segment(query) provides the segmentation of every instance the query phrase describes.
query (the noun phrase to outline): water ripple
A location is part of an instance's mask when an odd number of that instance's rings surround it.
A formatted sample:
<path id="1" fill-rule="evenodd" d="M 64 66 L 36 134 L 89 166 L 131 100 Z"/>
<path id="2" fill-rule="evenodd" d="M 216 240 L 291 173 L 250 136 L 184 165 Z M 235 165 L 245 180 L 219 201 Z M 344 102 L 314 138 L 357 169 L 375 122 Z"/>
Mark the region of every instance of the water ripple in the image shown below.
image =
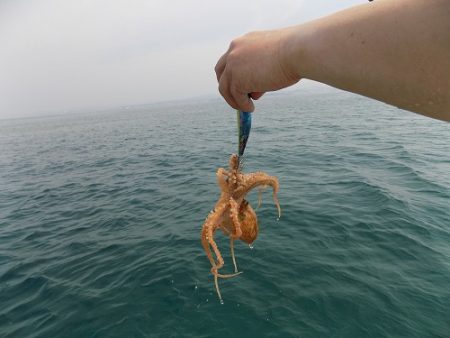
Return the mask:
<path id="1" fill-rule="evenodd" d="M 449 134 L 447 125 L 354 96 L 333 91 L 275 94 L 259 104 L 245 158 L 245 171 L 263 170 L 279 177 L 282 218 L 278 221 L 270 192 L 265 192 L 262 206 L 258 210 L 260 233 L 252 251 L 242 243 L 236 243 L 237 264 L 244 273 L 236 278 L 219 281 L 225 304 L 218 303 L 209 264 L 200 244 L 200 226 L 219 195 L 215 174 L 218 167 L 226 167 L 229 154 L 235 151 L 235 114 L 215 100 L 153 105 L 122 111 L 33 119 L 0 121 L 0 177 L 2 184 L 0 199 L 0 336 L 11 337 L 168 337 L 273 336 L 294 337 L 339 336 L 346 337 L 389 336 L 446 337 L 450 331 L 447 314 L 450 307 L 450 227 L 450 161 L 448 155 Z M 217 233 L 217 242 L 225 260 L 224 272 L 233 272 L 228 239 Z M 256 207 L 256 192 L 247 197 Z"/>

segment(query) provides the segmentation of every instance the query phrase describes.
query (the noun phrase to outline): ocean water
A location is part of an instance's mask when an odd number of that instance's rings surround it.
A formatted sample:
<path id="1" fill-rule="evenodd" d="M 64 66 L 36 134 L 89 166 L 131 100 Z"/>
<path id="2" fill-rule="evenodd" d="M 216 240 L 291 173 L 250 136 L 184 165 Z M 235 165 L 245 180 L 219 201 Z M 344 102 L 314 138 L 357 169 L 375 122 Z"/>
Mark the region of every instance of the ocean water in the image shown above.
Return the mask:
<path id="1" fill-rule="evenodd" d="M 450 337 L 450 124 L 409 113 L 351 94 L 325 88 L 268 95 L 259 102 L 245 156 L 245 171 L 264 171 L 279 178 L 282 216 L 279 222 L 269 189 L 264 193 L 262 206 L 257 210 L 261 230 L 252 250 L 242 242 L 236 244 L 237 264 L 244 273 L 232 279 L 219 281 L 224 302 L 221 306 L 215 292 L 210 266 L 199 240 L 202 223 L 220 194 L 215 179 L 216 168 L 226 166 L 230 154 L 237 151 L 235 114 L 219 98 L 183 101 L 80 114 L 0 121 L 0 337 Z M 216 239 L 225 259 L 224 273 L 233 272 L 228 240 L 219 232 Z M 256 191 L 248 197 L 256 207 Z"/>

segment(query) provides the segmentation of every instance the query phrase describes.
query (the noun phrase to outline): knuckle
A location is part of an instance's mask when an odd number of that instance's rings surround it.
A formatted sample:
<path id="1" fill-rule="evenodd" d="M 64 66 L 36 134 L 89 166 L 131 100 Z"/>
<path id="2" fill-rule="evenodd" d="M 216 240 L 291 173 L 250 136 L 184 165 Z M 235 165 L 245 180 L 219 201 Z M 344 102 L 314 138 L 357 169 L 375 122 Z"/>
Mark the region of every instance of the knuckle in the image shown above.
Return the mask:
<path id="1" fill-rule="evenodd" d="M 223 84 L 221 84 L 219 83 L 218 89 L 219 93 L 223 96 L 225 96 L 225 93 Z"/>
<path id="2" fill-rule="evenodd" d="M 230 42 L 229 51 L 230 49 L 230 51 L 235 49 L 241 44 L 243 39 L 245 38 L 243 37 L 238 37 L 234 39 Z"/>
<path id="3" fill-rule="evenodd" d="M 227 61 L 227 65 L 229 65 L 229 69 L 234 69 L 234 68 L 238 63 L 239 65 L 240 54 L 238 51 L 234 50 L 232 51 L 230 51 Z"/>
<path id="4" fill-rule="evenodd" d="M 244 37 L 252 39 L 258 37 L 260 34 L 261 36 L 261 31 L 251 31 L 247 33 L 244 36 Z"/>
<path id="5" fill-rule="evenodd" d="M 230 92 L 234 95 L 238 96 L 238 97 L 240 96 L 240 92 L 238 88 L 237 88 L 235 83 L 231 83 L 230 88 Z"/>

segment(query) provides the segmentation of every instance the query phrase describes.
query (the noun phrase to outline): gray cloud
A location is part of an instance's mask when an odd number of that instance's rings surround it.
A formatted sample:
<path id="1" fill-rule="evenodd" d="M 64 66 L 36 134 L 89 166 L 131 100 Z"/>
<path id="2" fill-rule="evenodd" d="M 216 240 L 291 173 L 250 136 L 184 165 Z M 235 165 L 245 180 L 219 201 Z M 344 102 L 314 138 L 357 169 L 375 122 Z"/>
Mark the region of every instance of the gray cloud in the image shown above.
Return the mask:
<path id="1" fill-rule="evenodd" d="M 143 103 L 216 93 L 217 86 L 213 70 L 216 60 L 226 49 L 231 39 L 250 30 L 265 29 L 295 24 L 362 2 L 354 0 L 334 2 L 324 0 L 316 1 L 287 0 L 271 1 L 266 0 L 241 2 L 236 0 L 222 1 L 181 0 L 169 1 L 121 0 L 82 0 L 78 1 L 48 0 L 24 1 L 3 1 L 0 6 L 0 118 L 53 113 L 79 109 Z"/>

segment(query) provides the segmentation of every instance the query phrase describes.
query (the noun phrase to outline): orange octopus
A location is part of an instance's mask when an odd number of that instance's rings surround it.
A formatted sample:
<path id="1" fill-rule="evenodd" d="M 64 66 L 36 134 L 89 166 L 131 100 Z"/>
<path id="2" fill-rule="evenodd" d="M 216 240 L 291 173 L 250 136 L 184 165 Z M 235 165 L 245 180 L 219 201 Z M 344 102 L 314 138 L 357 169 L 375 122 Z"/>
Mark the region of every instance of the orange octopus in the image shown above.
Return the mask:
<path id="1" fill-rule="evenodd" d="M 234 254 L 234 240 L 239 239 L 251 245 L 258 235 L 258 223 L 255 211 L 245 199 L 246 195 L 255 187 L 262 187 L 271 186 L 273 189 L 273 198 L 278 210 L 278 217 L 282 215 L 277 196 L 279 186 L 277 177 L 270 176 L 263 172 L 259 172 L 243 174 L 240 169 L 240 164 L 239 157 L 234 153 L 230 158 L 228 171 L 222 168 L 217 169 L 217 179 L 221 192 L 220 197 L 214 208 L 207 217 L 203 225 L 201 233 L 201 241 L 208 258 L 212 266 L 211 271 L 214 276 L 215 287 L 221 303 L 223 303 L 218 284 L 218 278 L 230 278 L 242 273 L 238 271 Z M 221 274 L 217 271 L 223 267 L 224 261 L 215 241 L 214 240 L 214 232 L 220 228 L 230 239 L 230 245 L 232 258 L 235 272 L 232 274 Z M 216 257 L 216 261 L 211 251 L 211 247 Z M 259 202 L 262 200 L 260 194 Z"/>

